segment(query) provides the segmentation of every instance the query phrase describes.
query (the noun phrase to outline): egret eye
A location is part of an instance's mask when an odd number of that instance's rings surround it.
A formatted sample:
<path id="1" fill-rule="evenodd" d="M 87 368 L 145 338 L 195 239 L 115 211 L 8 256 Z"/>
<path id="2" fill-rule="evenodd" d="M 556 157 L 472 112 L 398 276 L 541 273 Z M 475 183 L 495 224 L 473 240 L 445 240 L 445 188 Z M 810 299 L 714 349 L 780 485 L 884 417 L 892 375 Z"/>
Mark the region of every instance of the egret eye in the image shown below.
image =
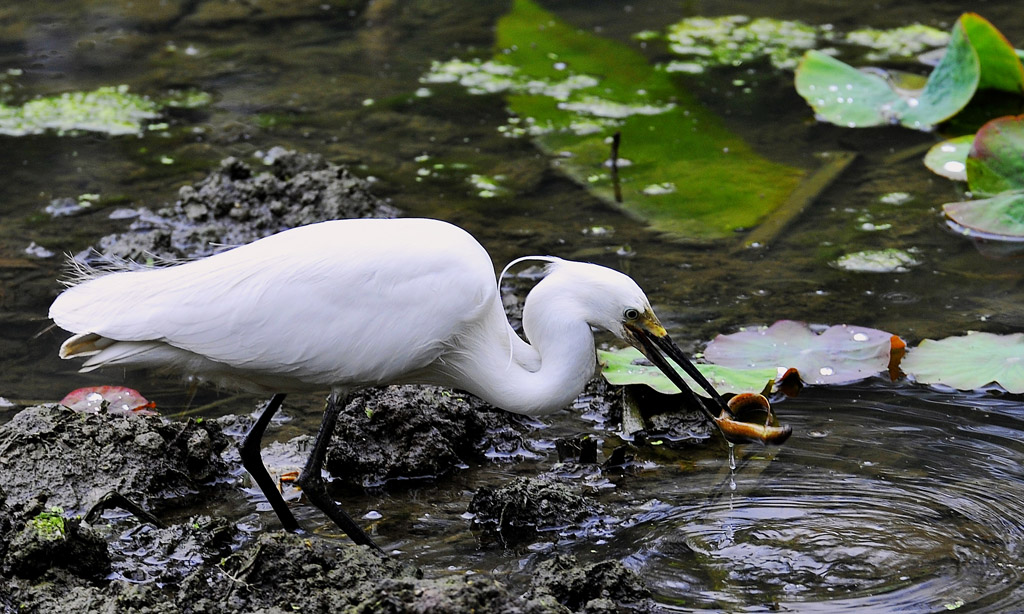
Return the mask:
<path id="1" fill-rule="evenodd" d="M 633 320 L 637 319 L 640 315 L 640 311 L 634 308 L 629 308 L 624 311 L 623 315 L 626 320 Z"/>

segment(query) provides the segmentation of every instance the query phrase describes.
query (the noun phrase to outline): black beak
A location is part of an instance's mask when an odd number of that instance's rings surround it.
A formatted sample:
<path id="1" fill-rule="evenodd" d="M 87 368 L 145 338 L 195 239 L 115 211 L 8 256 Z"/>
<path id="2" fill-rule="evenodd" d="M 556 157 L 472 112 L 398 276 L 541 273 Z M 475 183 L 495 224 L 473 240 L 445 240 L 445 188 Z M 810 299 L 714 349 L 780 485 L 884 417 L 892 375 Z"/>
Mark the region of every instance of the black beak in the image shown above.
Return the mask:
<path id="1" fill-rule="evenodd" d="M 716 424 L 727 440 L 733 443 L 746 443 L 757 440 L 763 443 L 781 444 L 791 435 L 792 429 L 788 425 L 780 427 L 763 426 L 737 421 L 729 406 L 714 387 L 685 355 L 657 322 L 641 322 L 626 324 L 627 334 L 635 347 L 673 382 L 688 399 L 693 404 L 700 408 L 711 421 Z M 716 416 L 704 401 L 689 386 L 685 380 L 669 362 L 669 358 L 673 361 L 709 395 L 713 404 L 718 408 L 720 413 Z"/>

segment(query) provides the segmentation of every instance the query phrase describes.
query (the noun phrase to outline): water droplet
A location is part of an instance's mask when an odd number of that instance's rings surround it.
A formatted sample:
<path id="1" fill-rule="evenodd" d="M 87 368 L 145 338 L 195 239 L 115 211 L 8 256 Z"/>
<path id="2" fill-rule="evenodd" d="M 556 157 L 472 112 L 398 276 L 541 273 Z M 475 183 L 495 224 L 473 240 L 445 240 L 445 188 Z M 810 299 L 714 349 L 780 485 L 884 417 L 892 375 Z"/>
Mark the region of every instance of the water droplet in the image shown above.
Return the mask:
<path id="1" fill-rule="evenodd" d="M 858 341 L 867 341 L 869 337 L 868 336 L 868 335 L 862 332 L 857 333 L 853 335 L 853 340 Z"/>
<path id="2" fill-rule="evenodd" d="M 945 144 L 941 146 L 940 150 L 943 152 L 947 152 L 947 153 L 956 151 L 956 147 L 952 145 L 948 144 Z"/>
<path id="3" fill-rule="evenodd" d="M 907 101 L 908 106 L 912 108 L 914 108 L 918 106 L 919 105 L 919 101 L 915 98 L 909 98 Z"/>
<path id="4" fill-rule="evenodd" d="M 965 164 L 959 161 L 948 161 L 943 164 L 943 169 L 948 172 L 955 173 L 959 173 L 965 171 Z"/>
<path id="5" fill-rule="evenodd" d="M 822 367 L 819 369 L 819 373 L 824 376 L 830 376 L 834 374 L 834 369 L 826 366 L 827 367 Z"/>
<path id="6" fill-rule="evenodd" d="M 834 85 L 831 85 L 827 87 L 830 92 L 835 92 L 839 90 L 838 86 Z"/>

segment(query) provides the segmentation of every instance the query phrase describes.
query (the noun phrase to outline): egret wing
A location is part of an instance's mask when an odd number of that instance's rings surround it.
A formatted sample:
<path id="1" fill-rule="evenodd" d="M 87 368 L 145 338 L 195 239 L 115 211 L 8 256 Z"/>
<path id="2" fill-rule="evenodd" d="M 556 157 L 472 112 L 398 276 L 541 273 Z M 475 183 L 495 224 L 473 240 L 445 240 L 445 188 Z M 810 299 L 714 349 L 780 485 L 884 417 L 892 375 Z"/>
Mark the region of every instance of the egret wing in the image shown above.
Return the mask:
<path id="1" fill-rule="evenodd" d="M 97 278 L 69 289 L 51 306 L 51 315 L 60 327 L 79 333 L 89 332 L 120 341 L 158 341 L 238 369 L 273 374 L 326 385 L 382 382 L 425 365 L 436 358 L 457 333 L 480 316 L 497 301 L 492 263 L 483 248 L 466 232 L 445 223 L 423 220 L 348 220 L 323 223 L 296 229 L 198 261 L 168 268 L 118 273 Z"/>

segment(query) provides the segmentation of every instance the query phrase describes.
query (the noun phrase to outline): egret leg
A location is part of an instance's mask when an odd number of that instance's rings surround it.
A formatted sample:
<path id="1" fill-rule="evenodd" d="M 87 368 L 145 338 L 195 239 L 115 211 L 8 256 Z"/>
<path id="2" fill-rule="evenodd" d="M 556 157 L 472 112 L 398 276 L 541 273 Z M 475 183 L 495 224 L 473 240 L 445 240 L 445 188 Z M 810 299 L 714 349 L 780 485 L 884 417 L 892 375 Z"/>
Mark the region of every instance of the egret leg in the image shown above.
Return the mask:
<path id="1" fill-rule="evenodd" d="M 294 532 L 300 528 L 298 523 L 282 496 L 264 464 L 261 455 L 261 441 L 265 431 L 274 415 L 279 409 L 285 398 L 286 394 L 275 394 L 268 402 L 259 416 L 248 432 L 239 448 L 240 457 L 244 467 L 252 477 L 276 513 L 283 526 L 287 531 Z"/>
<path id="2" fill-rule="evenodd" d="M 380 548 L 350 516 L 330 497 L 323 479 L 322 472 L 328 445 L 333 434 L 339 413 L 345 407 L 346 397 L 332 393 L 328 398 L 324 416 L 314 441 L 313 450 L 301 474 L 295 482 L 310 501 L 326 515 L 356 543 L 360 545 L 367 545 L 381 552 Z"/>

